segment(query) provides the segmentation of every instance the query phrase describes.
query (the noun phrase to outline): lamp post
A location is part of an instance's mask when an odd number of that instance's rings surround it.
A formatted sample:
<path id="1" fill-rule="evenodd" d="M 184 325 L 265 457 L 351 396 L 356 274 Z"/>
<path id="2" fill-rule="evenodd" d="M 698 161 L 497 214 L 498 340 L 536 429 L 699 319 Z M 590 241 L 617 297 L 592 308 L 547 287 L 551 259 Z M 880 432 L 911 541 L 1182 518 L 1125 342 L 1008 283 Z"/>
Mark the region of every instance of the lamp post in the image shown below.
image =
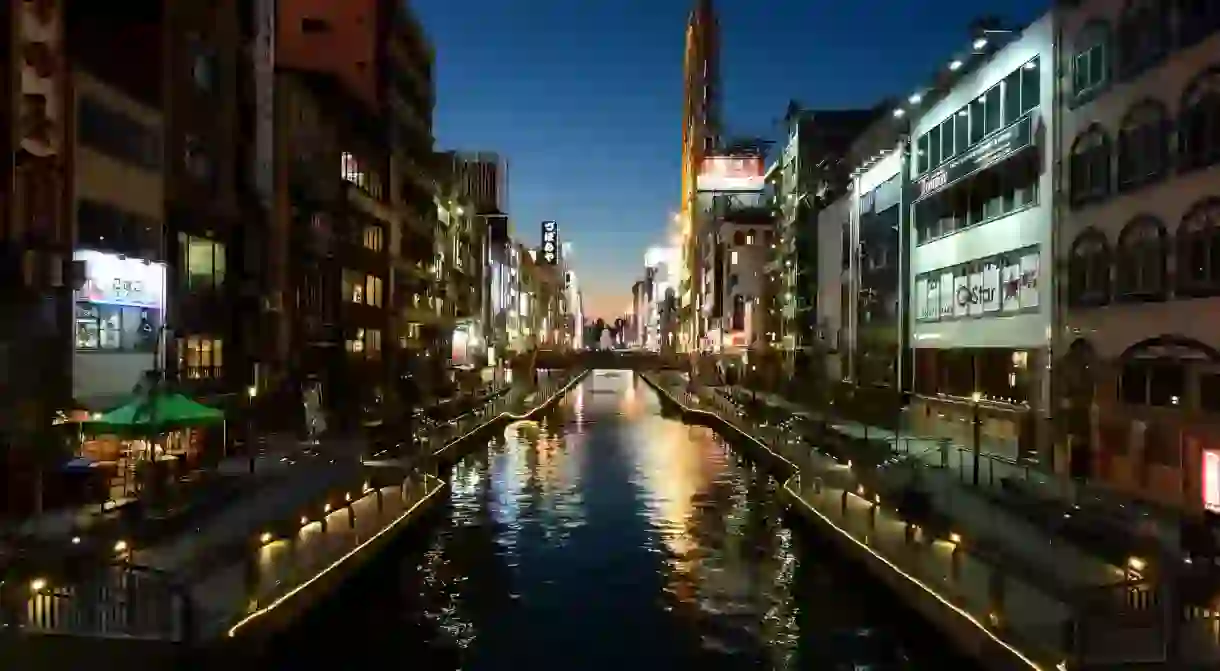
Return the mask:
<path id="1" fill-rule="evenodd" d="M 247 402 L 247 411 L 246 415 L 247 423 L 247 429 L 246 438 L 249 462 L 249 472 L 253 475 L 256 471 L 256 459 L 254 437 L 254 401 L 258 394 L 258 388 L 254 385 L 249 385 L 246 390 Z"/>
<path id="2" fill-rule="evenodd" d="M 972 406 L 972 433 L 973 453 L 972 482 L 975 487 L 979 487 L 980 477 L 980 471 L 981 455 L 980 442 L 981 422 L 979 412 L 979 403 L 982 396 L 980 392 L 976 391 L 971 394 Z"/>

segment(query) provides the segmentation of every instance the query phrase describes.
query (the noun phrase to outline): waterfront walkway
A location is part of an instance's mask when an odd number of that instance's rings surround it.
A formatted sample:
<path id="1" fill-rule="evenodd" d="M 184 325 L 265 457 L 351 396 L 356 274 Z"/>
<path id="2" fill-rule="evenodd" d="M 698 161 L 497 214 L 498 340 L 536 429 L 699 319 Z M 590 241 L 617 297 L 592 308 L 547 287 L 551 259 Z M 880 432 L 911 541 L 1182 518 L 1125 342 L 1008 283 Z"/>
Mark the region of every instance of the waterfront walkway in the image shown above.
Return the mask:
<path id="1" fill-rule="evenodd" d="M 800 434 L 797 417 L 776 415 L 768 421 L 751 418 L 742 404 L 724 390 L 692 385 L 681 375 L 650 376 L 682 404 L 714 413 L 794 465 L 800 474 L 785 485 L 801 506 L 961 613 L 964 617 L 1043 669 L 1062 660 L 1165 662 L 1165 637 L 1159 592 L 1137 577 L 1135 567 L 1110 563 L 1039 527 L 965 484 L 951 468 L 905 467 L 901 460 L 882 460 L 879 468 L 867 468 L 827 454 Z M 1181 625 L 1181 657 L 1204 666 L 1220 662 L 1215 615 L 1209 611 L 1192 611 Z M 913 505 L 912 491 L 922 492 L 921 503 Z"/>
<path id="2" fill-rule="evenodd" d="M 355 458 L 325 458 L 294 472 L 296 476 L 259 491 L 183 534 L 149 547 L 115 547 L 119 562 L 95 584 L 59 586 L 38 580 L 17 625 L 29 631 L 100 636 L 127 636 L 179 640 L 194 636 L 208 638 L 222 633 L 234 623 L 255 619 L 306 583 L 407 519 L 411 510 L 443 489 L 444 483 L 432 469 L 432 455 L 445 452 L 502 414 L 529 412 L 560 392 L 570 376 L 544 376 L 536 387 L 518 388 L 491 399 L 486 406 L 449 421 L 432 424 L 419 442 L 425 453 L 377 461 Z"/>

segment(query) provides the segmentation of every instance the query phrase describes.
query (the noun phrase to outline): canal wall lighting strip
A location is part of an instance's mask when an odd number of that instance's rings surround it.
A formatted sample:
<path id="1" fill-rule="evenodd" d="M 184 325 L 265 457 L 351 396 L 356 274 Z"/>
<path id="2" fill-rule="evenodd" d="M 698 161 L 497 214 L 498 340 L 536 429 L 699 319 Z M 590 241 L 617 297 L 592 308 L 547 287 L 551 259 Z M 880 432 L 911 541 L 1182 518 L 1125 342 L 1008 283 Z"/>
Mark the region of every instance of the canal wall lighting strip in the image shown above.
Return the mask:
<path id="1" fill-rule="evenodd" d="M 436 487 L 392 521 L 370 537 L 343 555 L 310 578 L 264 606 L 242 618 L 227 631 L 227 637 L 234 638 L 240 630 L 256 620 L 266 615 L 317 582 L 351 558 L 358 554 L 387 533 L 396 528 L 419 508 L 445 489 L 447 483 L 429 474 L 424 474 L 425 480 L 434 479 L 438 483 Z"/>
<path id="2" fill-rule="evenodd" d="M 247 615 L 232 626 L 227 632 L 227 637 L 234 638 L 241 629 L 279 607 L 295 596 L 311 586 L 399 525 L 424 504 L 428 502 L 448 485 L 443 481 L 430 474 L 424 473 L 425 480 L 437 480 L 438 486 L 401 514 L 395 520 L 324 568 L 313 576 L 266 605 Z M 554 402 L 573 387 L 588 374 L 587 370 L 576 376 L 548 399 L 526 415 L 520 416 L 505 412 L 496 418 L 507 417 L 516 421 L 526 419 L 540 409 Z M 485 428 L 489 422 L 465 435 L 463 439 Z M 309 524 L 307 517 L 302 517 L 302 524 Z M 264 533 L 259 540 L 268 537 L 270 533 Z M 462 439 L 458 439 L 450 443 L 451 445 Z"/>
<path id="3" fill-rule="evenodd" d="M 805 500 L 792 485 L 794 481 L 800 481 L 799 469 L 797 474 L 787 480 L 783 486 L 795 500 L 847 539 L 880 561 L 896 573 L 915 585 L 974 626 L 990 639 L 1034 671 L 1048 671 L 1048 669 L 1002 638 L 976 616 L 946 598 L 921 580 L 855 537 Z M 695 413 L 714 418 L 756 444 L 775 454 L 766 444 L 712 412 L 687 406 L 678 401 L 671 393 L 644 375 L 645 380 L 652 386 L 689 412 Z M 1067 670 L 1066 662 L 1059 662 L 1054 668 L 1058 670 Z M 957 534 L 952 534 L 954 544 L 961 543 L 961 537 Z M 849 492 L 866 502 L 874 503 L 855 492 Z M 791 465 L 791 462 L 779 455 L 775 456 Z"/>

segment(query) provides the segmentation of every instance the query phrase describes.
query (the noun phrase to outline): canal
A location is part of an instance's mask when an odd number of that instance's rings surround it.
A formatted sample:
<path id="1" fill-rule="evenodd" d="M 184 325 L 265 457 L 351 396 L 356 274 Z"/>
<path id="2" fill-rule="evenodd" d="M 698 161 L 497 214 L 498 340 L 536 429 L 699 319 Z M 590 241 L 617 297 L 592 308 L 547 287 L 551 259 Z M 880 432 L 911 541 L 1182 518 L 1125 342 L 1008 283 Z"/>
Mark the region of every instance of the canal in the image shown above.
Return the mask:
<path id="1" fill-rule="evenodd" d="M 364 570 L 275 644 L 267 662 L 281 668 L 341 659 L 346 667 L 489 670 L 530 669 L 895 669 L 972 668 L 968 662 L 949 652 L 943 639 L 809 531 L 788 526 L 773 493 L 778 484 L 739 460 L 713 432 L 664 417 L 656 393 L 630 373 L 598 372 L 590 376 L 541 421 L 514 424 L 488 446 L 454 467 L 448 501 Z"/>

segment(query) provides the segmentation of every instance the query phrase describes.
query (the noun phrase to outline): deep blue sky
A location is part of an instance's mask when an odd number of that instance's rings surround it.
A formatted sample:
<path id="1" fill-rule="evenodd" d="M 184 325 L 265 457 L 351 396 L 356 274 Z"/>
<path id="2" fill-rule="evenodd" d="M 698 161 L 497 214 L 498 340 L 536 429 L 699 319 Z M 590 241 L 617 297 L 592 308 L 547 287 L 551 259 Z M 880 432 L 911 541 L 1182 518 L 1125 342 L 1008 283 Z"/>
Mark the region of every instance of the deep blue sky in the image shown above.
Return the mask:
<path id="1" fill-rule="evenodd" d="M 509 160 L 509 208 L 517 238 L 536 245 L 540 220 L 557 219 L 564 239 L 574 244 L 574 262 L 591 316 L 614 317 L 629 305 L 631 283 L 641 274 L 644 248 L 664 241 L 669 219 L 679 204 L 683 34 L 692 0 L 410 0 L 437 49 L 438 100 L 434 122 L 440 148 L 496 150 Z M 967 47 L 970 19 L 988 13 L 1024 23 L 1039 15 L 1049 0 L 719 0 L 716 4 L 721 26 L 723 115 L 729 134 L 779 136 L 778 120 L 792 97 L 813 108 L 869 106 L 888 95 L 904 95 L 929 80 L 955 50 Z"/>

